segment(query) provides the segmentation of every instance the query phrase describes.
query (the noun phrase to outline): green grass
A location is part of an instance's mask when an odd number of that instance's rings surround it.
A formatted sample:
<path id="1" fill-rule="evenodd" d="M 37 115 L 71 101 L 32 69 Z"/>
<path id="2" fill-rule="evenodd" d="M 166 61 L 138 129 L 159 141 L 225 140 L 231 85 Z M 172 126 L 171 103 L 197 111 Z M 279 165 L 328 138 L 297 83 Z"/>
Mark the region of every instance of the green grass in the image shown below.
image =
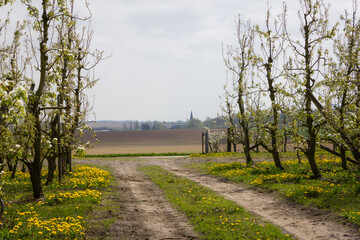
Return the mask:
<path id="1" fill-rule="evenodd" d="M 199 158 L 225 158 L 223 157 L 230 158 L 241 158 L 241 159 L 245 158 L 245 154 L 242 152 L 219 152 L 217 153 L 209 153 L 205 154 L 197 153 L 190 154 L 190 157 Z M 260 151 L 258 152 L 251 152 L 251 155 L 254 160 L 263 159 L 272 159 L 272 154 L 268 152 L 264 151 Z M 282 158 L 291 159 L 297 159 L 297 155 L 296 151 L 289 151 L 285 152 L 280 152 Z M 325 151 L 321 150 L 317 152 L 317 156 L 328 157 L 334 156 Z M 300 158 L 305 161 L 305 156 L 302 154 L 300 154 Z"/>
<path id="2" fill-rule="evenodd" d="M 247 167 L 245 163 L 241 162 L 226 163 L 210 162 L 203 164 L 192 165 L 193 168 L 197 168 L 210 174 L 225 178 L 235 182 L 240 182 L 266 189 L 273 190 L 292 200 L 305 205 L 314 206 L 332 211 L 338 215 L 346 217 L 349 221 L 360 226 L 360 193 L 359 172 L 355 170 L 342 170 L 340 159 L 334 158 L 324 157 L 319 154 L 317 160 L 318 166 L 322 174 L 322 180 L 317 180 L 309 178 L 312 174 L 307 161 L 303 161 L 300 163 L 296 160 L 291 160 L 283 161 L 284 171 L 277 169 L 271 161 L 258 162 L 254 167 Z"/>
<path id="3" fill-rule="evenodd" d="M 0 221 L 0 239 L 68 239 L 83 238 L 85 233 L 86 221 L 86 215 L 90 213 L 101 201 L 102 194 L 100 190 L 106 188 L 110 182 L 110 173 L 96 168 L 84 166 L 77 166 L 73 172 L 65 176 L 60 185 L 55 178 L 54 184 L 44 187 L 45 198 L 38 201 L 33 201 L 31 186 L 28 173 L 17 172 L 15 179 L 10 179 L 10 173 L 5 172 L 1 177 L 5 184 L 3 190 L 3 199 L 6 203 L 5 212 L 3 217 Z M 46 171 L 44 171 L 42 177 L 44 183 L 46 179 Z"/>
<path id="4" fill-rule="evenodd" d="M 121 205 L 120 207 L 121 195 L 117 189 L 118 185 L 116 181 L 111 181 L 108 187 L 104 189 L 103 194 L 100 205 L 93 209 L 90 213 L 86 215 L 86 229 L 89 229 L 86 233 L 86 239 L 113 239 L 116 236 L 109 234 L 111 227 L 117 219 L 121 219 Z M 104 237 L 105 233 L 107 238 Z"/>
<path id="5" fill-rule="evenodd" d="M 187 179 L 182 178 L 168 172 L 157 166 L 147 166 L 141 168 L 164 192 L 167 199 L 177 208 L 186 214 L 193 225 L 195 230 L 199 233 L 201 239 L 292 239 L 291 236 L 283 234 L 280 229 L 265 221 L 263 221 L 247 212 L 241 207 L 237 205 L 233 202 L 225 199 L 212 191 Z"/>
<path id="6" fill-rule="evenodd" d="M 159 156 L 186 156 L 191 154 L 193 153 L 179 153 L 171 152 L 169 153 L 142 153 L 124 154 L 89 154 L 85 155 L 85 158 L 96 158 L 94 157 L 100 158 L 104 158 L 123 157 L 136 157 Z"/>

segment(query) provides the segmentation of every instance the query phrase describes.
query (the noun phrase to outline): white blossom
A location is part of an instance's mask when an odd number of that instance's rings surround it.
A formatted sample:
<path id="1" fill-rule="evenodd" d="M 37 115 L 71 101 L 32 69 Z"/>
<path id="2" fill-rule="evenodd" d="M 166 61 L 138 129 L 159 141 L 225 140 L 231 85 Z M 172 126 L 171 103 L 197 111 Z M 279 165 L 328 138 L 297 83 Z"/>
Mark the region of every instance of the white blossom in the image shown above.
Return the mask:
<path id="1" fill-rule="evenodd" d="M 9 84 L 7 80 L 5 81 L 3 81 L 3 86 L 5 87 L 9 86 Z"/>
<path id="2" fill-rule="evenodd" d="M 78 145 L 77 150 L 85 150 L 85 147 L 83 146 L 79 146 Z"/>
<path id="3" fill-rule="evenodd" d="M 26 92 L 26 89 L 23 87 L 25 86 L 23 86 L 19 84 L 18 86 L 17 84 L 16 91 L 22 92 Z"/>
<path id="4" fill-rule="evenodd" d="M 18 99 L 16 103 L 16 105 L 20 106 L 18 107 L 23 107 L 24 105 L 24 104 L 23 100 L 19 99 Z"/>

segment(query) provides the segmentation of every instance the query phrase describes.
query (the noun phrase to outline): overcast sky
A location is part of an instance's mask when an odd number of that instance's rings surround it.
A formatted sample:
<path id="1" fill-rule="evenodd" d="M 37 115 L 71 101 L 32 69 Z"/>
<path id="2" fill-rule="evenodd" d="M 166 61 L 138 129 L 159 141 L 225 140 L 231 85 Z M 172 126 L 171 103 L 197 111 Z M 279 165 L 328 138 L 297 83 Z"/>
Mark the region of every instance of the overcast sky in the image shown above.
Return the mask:
<path id="1" fill-rule="evenodd" d="M 105 55 L 113 55 L 97 66 L 96 75 L 101 79 L 90 93 L 91 96 L 95 95 L 94 111 L 97 120 L 157 120 L 172 121 L 189 119 L 191 109 L 195 117 L 203 120 L 207 117 L 216 117 L 220 110 L 220 100 L 219 96 L 223 94 L 223 87 L 226 81 L 226 70 L 222 58 L 222 44 L 226 45 L 235 41 L 236 18 L 240 13 L 243 20 L 251 19 L 253 23 L 264 23 L 268 0 L 114 0 L 89 0 L 91 9 L 93 14 L 92 23 L 94 34 L 92 46 L 105 51 Z M 332 2 L 332 17 L 338 18 L 338 14 L 342 13 L 345 7 L 350 8 L 352 0 L 337 0 Z M 298 4 L 296 0 L 287 1 L 289 12 L 289 24 L 296 26 Z M 275 13 L 279 13 L 282 7 L 282 0 L 269 0 L 270 4 Z"/>

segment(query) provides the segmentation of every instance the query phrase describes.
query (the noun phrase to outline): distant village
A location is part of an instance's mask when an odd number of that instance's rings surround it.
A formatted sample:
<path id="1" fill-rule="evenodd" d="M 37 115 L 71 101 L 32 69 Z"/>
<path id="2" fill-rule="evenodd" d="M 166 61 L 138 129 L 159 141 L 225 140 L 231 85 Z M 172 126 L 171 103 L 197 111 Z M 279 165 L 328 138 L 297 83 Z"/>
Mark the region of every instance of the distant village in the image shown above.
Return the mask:
<path id="1" fill-rule="evenodd" d="M 197 129 L 206 127 L 213 128 L 225 128 L 225 121 L 219 117 L 213 118 L 208 118 L 204 121 L 199 120 L 193 116 L 193 112 L 191 111 L 189 119 L 185 121 L 181 120 L 173 122 L 163 121 L 140 121 L 134 120 L 112 121 L 105 121 L 89 122 L 88 124 L 92 129 L 92 130 L 96 132 L 103 131 L 130 131 L 153 130 L 176 129 Z"/>

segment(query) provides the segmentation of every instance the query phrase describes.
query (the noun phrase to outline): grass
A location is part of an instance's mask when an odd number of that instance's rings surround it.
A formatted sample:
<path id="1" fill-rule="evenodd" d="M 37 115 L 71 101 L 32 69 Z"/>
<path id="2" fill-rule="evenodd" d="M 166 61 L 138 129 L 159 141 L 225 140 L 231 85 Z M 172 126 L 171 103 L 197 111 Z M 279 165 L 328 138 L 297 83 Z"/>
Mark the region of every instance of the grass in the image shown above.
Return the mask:
<path id="1" fill-rule="evenodd" d="M 186 156 L 191 154 L 193 153 L 179 153 L 171 152 L 169 153 L 142 153 L 116 154 L 89 154 L 85 155 L 85 158 L 96 158 L 94 157 L 101 158 L 105 158 L 122 157 L 141 157 L 146 156 L 144 157 L 151 156 Z"/>
<path id="2" fill-rule="evenodd" d="M 322 180 L 310 179 L 312 174 L 307 161 L 289 160 L 282 162 L 285 171 L 278 170 L 271 161 L 264 161 L 256 163 L 254 167 L 247 167 L 245 163 L 239 162 L 228 163 L 210 162 L 191 166 L 200 169 L 210 174 L 225 178 L 235 182 L 240 182 L 266 189 L 278 192 L 287 198 L 302 204 L 308 205 L 330 210 L 338 215 L 346 217 L 351 222 L 360 226 L 360 187 L 359 178 L 360 174 L 358 170 L 343 170 L 341 167 L 341 159 L 334 158 L 317 154 L 317 160 L 318 166 L 322 174 Z"/>
<path id="3" fill-rule="evenodd" d="M 113 225 L 116 220 L 121 218 L 120 204 L 121 198 L 120 192 L 117 189 L 117 184 L 115 181 L 111 181 L 109 185 L 102 193 L 103 194 L 100 205 L 99 205 L 89 213 L 86 217 L 87 222 L 86 227 L 87 231 L 86 232 L 86 239 L 110 239 L 115 237 L 109 234 L 111 226 Z"/>
<path id="4" fill-rule="evenodd" d="M 283 234 L 280 229 L 267 222 L 263 221 L 247 212 L 241 207 L 237 205 L 233 202 L 225 199 L 212 191 L 187 179 L 182 178 L 168 172 L 157 166 L 147 166 L 141 168 L 164 192 L 167 199 L 177 208 L 185 213 L 188 217 L 193 225 L 195 230 L 199 233 L 201 239 L 292 239 L 291 236 Z"/>
<path id="5" fill-rule="evenodd" d="M 209 153 L 205 154 L 197 153 L 190 154 L 190 157 L 199 158 L 245 158 L 245 154 L 242 152 L 220 152 L 216 153 Z M 258 152 L 252 152 L 251 155 L 254 160 L 261 159 L 272 159 L 272 154 L 268 152 L 264 151 L 260 151 Z M 289 151 L 285 152 L 280 152 L 282 158 L 291 159 L 297 159 L 297 153 L 294 151 Z M 329 157 L 334 156 L 329 153 L 325 151 L 319 151 L 317 154 L 320 156 L 325 157 L 323 156 Z M 299 157 L 305 159 L 305 157 L 301 153 Z"/>
<path id="6" fill-rule="evenodd" d="M 45 198 L 38 201 L 33 201 L 32 196 L 31 185 L 28 173 L 17 172 L 15 179 L 10 179 L 10 173 L 6 172 L 2 175 L 2 179 L 5 183 L 3 190 L 4 194 L 3 199 L 6 203 L 4 216 L 0 221 L 0 239 L 68 239 L 83 238 L 87 224 L 87 220 L 85 216 L 95 208 L 100 203 L 102 196 L 101 190 L 107 187 L 110 182 L 110 173 L 93 167 L 85 166 L 76 166 L 73 172 L 65 176 L 61 184 L 54 182 L 54 184 L 44 187 Z M 46 171 L 42 175 L 45 182 Z"/>

